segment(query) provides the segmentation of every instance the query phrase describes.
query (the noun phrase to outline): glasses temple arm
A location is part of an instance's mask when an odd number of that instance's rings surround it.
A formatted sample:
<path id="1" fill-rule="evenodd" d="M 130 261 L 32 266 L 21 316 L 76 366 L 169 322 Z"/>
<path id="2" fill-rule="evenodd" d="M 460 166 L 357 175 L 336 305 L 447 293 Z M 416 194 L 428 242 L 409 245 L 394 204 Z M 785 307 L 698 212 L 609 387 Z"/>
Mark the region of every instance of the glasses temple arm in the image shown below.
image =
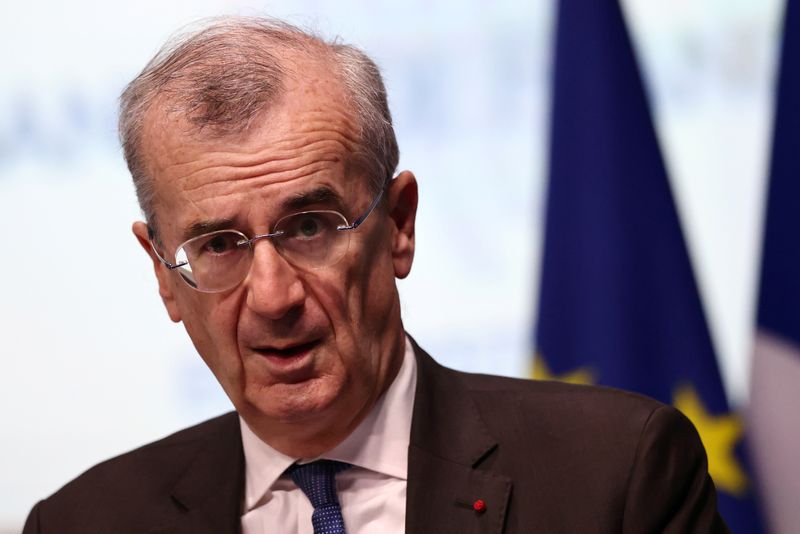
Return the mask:
<path id="1" fill-rule="evenodd" d="M 365 221 L 378 205 L 383 196 L 385 191 L 388 186 L 388 184 L 383 187 L 379 193 L 365 212 L 360 216 L 350 225 L 338 228 L 341 230 L 352 230 L 357 228 Z"/>
<path id="2" fill-rule="evenodd" d="M 177 264 L 173 264 L 164 258 L 159 252 L 155 244 L 155 235 L 152 229 L 148 225 L 148 240 L 150 244 L 151 248 L 156 256 L 160 261 L 163 264 L 169 269 L 172 270 L 183 266 L 189 263 L 185 261 Z"/>

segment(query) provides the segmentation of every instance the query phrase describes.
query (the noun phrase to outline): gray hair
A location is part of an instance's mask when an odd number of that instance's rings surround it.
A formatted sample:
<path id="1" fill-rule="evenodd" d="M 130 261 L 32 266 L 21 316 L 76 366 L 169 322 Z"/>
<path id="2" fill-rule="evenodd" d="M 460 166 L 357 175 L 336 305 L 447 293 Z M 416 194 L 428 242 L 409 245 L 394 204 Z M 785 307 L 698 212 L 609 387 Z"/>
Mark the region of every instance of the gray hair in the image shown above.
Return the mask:
<path id="1" fill-rule="evenodd" d="M 156 230 L 153 181 L 146 171 L 146 159 L 141 146 L 141 133 L 146 116 L 156 103 L 168 111 L 181 113 L 192 127 L 204 135 L 222 137 L 248 131 L 257 115 L 277 100 L 282 92 L 287 66 L 280 56 L 281 51 L 293 51 L 325 58 L 340 77 L 359 127 L 359 147 L 354 155 L 370 174 L 370 184 L 376 193 L 390 180 L 398 164 L 399 152 L 388 105 L 386 91 L 378 66 L 361 49 L 336 41 L 326 41 L 312 33 L 279 20 L 253 17 L 223 17 L 201 23 L 200 29 L 187 32 L 168 41 L 123 92 L 120 99 L 119 133 L 125 159 L 132 177 L 140 207 L 151 229 Z"/>

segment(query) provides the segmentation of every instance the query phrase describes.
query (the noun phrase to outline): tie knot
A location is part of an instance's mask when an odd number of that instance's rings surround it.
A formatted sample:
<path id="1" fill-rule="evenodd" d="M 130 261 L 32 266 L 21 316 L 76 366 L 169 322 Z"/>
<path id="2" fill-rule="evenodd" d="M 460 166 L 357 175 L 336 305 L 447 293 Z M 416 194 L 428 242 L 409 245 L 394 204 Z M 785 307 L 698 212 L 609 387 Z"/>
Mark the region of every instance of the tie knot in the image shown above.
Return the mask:
<path id="1" fill-rule="evenodd" d="M 315 509 L 333 504 L 338 505 L 335 483 L 335 475 L 340 472 L 352 466 L 349 464 L 332 460 L 320 460 L 306 464 L 294 464 L 287 469 L 287 473 L 308 498 Z"/>

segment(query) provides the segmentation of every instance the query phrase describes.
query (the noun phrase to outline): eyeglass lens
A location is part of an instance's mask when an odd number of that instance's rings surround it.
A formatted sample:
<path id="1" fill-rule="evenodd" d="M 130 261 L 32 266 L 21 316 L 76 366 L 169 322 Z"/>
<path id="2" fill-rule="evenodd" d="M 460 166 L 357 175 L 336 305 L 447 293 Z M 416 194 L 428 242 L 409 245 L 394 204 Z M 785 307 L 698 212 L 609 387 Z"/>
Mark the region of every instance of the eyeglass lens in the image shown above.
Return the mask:
<path id="1" fill-rule="evenodd" d="M 176 252 L 176 264 L 186 263 L 176 269 L 189 285 L 201 291 L 221 291 L 233 287 L 245 278 L 250 268 L 255 241 L 267 236 L 258 236 L 250 240 L 243 234 L 234 230 L 223 230 L 198 236 L 182 244 Z M 310 211 L 290 215 L 278 221 L 270 235 L 276 250 L 289 262 L 300 269 L 313 269 L 331 265 L 339 261 L 346 252 L 349 242 L 349 232 L 337 230 L 348 223 L 342 214 L 332 211 Z"/>

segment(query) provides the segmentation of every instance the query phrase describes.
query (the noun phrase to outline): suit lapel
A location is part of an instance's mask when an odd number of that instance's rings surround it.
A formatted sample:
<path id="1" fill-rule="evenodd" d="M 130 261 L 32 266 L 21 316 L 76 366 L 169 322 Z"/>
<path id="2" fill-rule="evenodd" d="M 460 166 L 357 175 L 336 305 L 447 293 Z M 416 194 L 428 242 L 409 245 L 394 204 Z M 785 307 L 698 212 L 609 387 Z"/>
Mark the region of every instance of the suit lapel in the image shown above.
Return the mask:
<path id="1" fill-rule="evenodd" d="M 410 440 L 406 516 L 406 532 L 444 532 L 499 534 L 503 529 L 512 485 L 510 478 L 480 468 L 482 462 L 493 454 L 496 444 L 481 418 L 469 394 L 458 377 L 434 362 L 427 354 L 414 344 L 418 365 L 417 385 Z M 484 507 L 475 504 L 480 500 Z"/>
<path id="2" fill-rule="evenodd" d="M 149 534 L 236 534 L 240 532 L 240 513 L 244 484 L 244 461 L 240 435 L 238 415 L 231 413 L 229 421 L 214 434 L 209 437 L 197 452 L 184 473 L 177 481 L 171 493 L 175 514 L 157 528 L 153 529 Z"/>

